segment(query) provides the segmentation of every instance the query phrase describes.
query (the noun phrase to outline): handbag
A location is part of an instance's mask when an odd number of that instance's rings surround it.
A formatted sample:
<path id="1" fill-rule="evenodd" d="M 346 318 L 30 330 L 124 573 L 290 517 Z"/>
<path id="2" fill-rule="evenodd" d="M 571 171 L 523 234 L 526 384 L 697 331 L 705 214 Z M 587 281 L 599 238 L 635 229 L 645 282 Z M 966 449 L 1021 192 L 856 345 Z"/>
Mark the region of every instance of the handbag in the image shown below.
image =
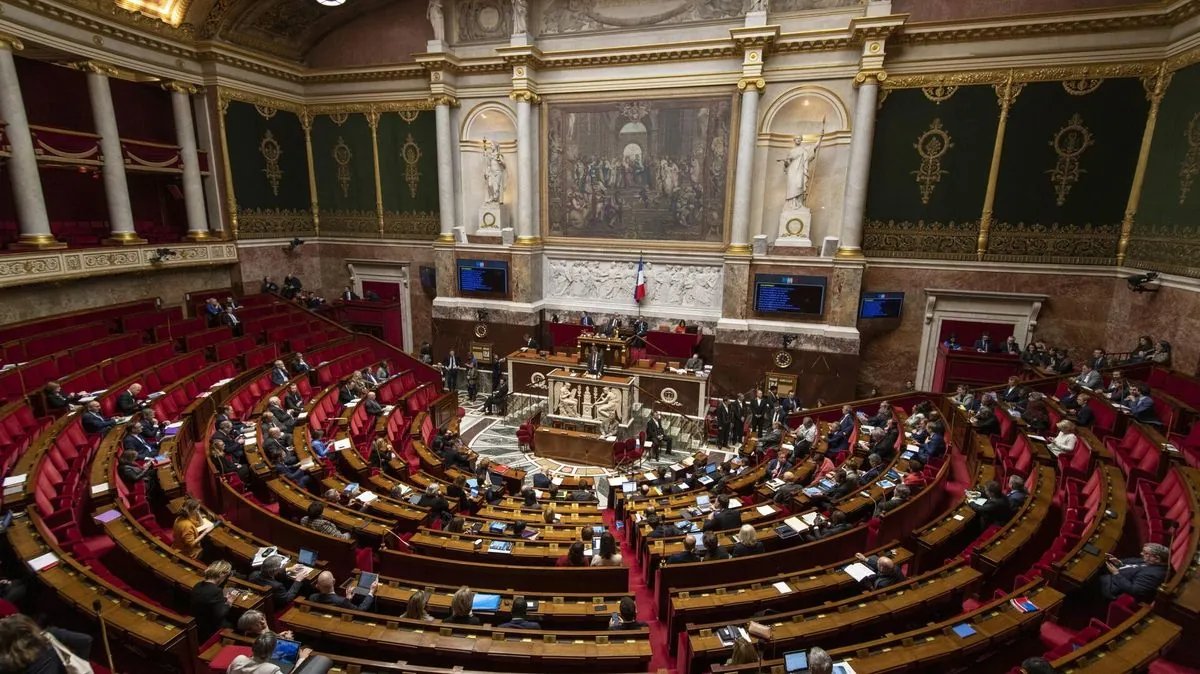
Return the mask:
<path id="1" fill-rule="evenodd" d="M 67 674 L 94 674 L 94 671 L 89 661 L 80 657 L 73 652 L 56 639 L 49 631 L 43 633 L 49 643 L 62 663 Z"/>

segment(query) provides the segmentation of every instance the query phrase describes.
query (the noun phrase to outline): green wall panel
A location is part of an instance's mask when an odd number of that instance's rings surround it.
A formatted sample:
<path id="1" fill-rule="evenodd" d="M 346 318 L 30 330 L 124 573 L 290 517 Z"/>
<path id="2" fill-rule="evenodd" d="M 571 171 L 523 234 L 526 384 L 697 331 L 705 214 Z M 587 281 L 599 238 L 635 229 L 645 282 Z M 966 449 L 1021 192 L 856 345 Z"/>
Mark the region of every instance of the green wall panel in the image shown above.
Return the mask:
<path id="1" fill-rule="evenodd" d="M 875 256 L 974 258 L 978 224 L 983 204 L 998 120 L 999 108 L 993 86 L 960 86 L 946 99 L 942 90 L 900 89 L 889 91 L 877 118 L 864 232 L 864 253 Z"/>
<path id="2" fill-rule="evenodd" d="M 1063 82 L 1041 82 L 1026 84 L 1010 111 L 994 208 L 994 222 L 986 259 L 1017 261 L 1051 260 L 1070 263 L 1111 263 L 1115 258 L 1120 228 L 1133 177 L 1148 110 L 1144 87 L 1138 78 L 1107 79 L 1086 93 L 1071 93 Z"/>
<path id="3" fill-rule="evenodd" d="M 366 114 L 350 114 L 345 116 L 318 115 L 314 118 L 312 129 L 313 158 L 317 188 L 321 229 L 323 233 L 338 234 L 378 235 L 379 229 L 375 195 L 374 156 L 371 132 Z"/>
<path id="4" fill-rule="evenodd" d="M 1140 202 L 1127 255 L 1127 265 L 1200 277 L 1200 63 L 1175 72 L 1160 106 Z"/>
<path id="5" fill-rule="evenodd" d="M 380 158 L 380 171 L 385 221 L 385 236 L 396 238 L 435 238 L 439 231 L 438 216 L 439 212 L 435 115 L 433 111 L 382 112 L 377 132 Z"/>
<path id="6" fill-rule="evenodd" d="M 235 197 L 238 205 L 239 236 L 266 236 L 308 233 L 313 228 L 304 132 L 299 117 L 293 112 L 268 108 L 240 101 L 230 101 L 225 119 L 229 159 Z"/>

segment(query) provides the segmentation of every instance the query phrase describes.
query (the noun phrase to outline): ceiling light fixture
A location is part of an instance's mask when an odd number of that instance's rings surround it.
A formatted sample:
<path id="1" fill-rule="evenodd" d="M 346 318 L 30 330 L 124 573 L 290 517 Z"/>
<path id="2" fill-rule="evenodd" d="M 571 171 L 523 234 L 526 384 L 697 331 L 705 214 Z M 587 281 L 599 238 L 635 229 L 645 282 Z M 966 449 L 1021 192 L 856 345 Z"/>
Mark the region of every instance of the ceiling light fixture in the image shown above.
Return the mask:
<path id="1" fill-rule="evenodd" d="M 315 0 L 320 4 L 326 6 L 339 6 L 345 3 L 347 0 Z"/>

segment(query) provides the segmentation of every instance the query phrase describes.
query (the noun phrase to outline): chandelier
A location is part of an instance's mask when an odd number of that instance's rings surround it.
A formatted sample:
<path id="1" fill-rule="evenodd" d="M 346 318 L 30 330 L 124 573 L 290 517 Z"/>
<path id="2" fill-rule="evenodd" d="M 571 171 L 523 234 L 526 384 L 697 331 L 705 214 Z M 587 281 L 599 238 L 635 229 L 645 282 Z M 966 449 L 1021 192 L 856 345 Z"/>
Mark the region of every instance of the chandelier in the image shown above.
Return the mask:
<path id="1" fill-rule="evenodd" d="M 330 6 L 330 7 L 343 5 L 347 0 L 315 0 L 320 4 L 324 6 Z"/>

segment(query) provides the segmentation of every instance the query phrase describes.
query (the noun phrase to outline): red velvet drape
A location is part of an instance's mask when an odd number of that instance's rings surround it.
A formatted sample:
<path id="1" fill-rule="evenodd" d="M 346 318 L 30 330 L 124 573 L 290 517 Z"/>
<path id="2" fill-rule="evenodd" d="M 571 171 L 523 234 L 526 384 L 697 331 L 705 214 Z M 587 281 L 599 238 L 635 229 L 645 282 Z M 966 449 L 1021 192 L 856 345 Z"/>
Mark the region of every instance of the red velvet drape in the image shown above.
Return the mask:
<path id="1" fill-rule="evenodd" d="M 176 141 L 172 106 L 169 92 L 163 89 L 158 84 L 131 82 L 111 78 L 110 84 L 118 127 L 121 137 L 174 145 Z"/>
<path id="2" fill-rule="evenodd" d="M 85 72 L 17 56 L 14 58 L 28 119 L 31 124 L 48 126 L 77 131 L 94 132 L 95 128 L 89 99 Z"/>
<path id="3" fill-rule="evenodd" d="M 384 302 L 391 302 L 400 301 L 400 285 L 396 283 L 369 281 L 363 280 L 362 285 L 364 298 L 369 291 L 378 294 Z"/>

